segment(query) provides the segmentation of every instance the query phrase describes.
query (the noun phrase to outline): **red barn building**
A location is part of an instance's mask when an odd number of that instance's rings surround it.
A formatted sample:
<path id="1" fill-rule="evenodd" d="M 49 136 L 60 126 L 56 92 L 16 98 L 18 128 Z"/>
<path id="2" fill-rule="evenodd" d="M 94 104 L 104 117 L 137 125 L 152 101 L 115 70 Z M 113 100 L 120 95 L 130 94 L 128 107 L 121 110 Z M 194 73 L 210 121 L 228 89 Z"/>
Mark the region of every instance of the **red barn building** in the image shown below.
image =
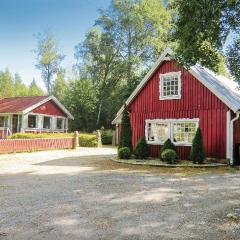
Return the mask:
<path id="1" fill-rule="evenodd" d="M 63 132 L 67 131 L 68 127 L 68 119 L 73 119 L 73 117 L 70 113 L 55 97 L 51 96 L 34 96 L 32 97 L 18 97 L 4 98 L 0 99 L 0 138 L 6 137 L 6 135 L 10 135 L 11 133 L 22 132 Z"/>
<path id="2" fill-rule="evenodd" d="M 135 146 L 141 137 L 145 138 L 150 147 L 150 152 L 152 157 L 158 156 L 161 147 L 166 139 L 170 138 L 177 147 L 178 153 L 181 159 L 188 159 L 192 143 L 197 127 L 200 126 L 203 136 L 204 145 L 207 157 L 214 158 L 229 159 L 233 164 L 234 155 L 237 162 L 239 158 L 240 128 L 240 95 L 237 84 L 233 81 L 222 76 L 218 76 L 209 70 L 198 65 L 193 66 L 188 71 L 185 67 L 180 67 L 171 57 L 172 52 L 171 49 L 166 49 L 159 58 L 144 78 L 126 101 L 129 109 L 132 129 L 132 138 L 133 146 Z M 112 121 L 116 126 L 116 142 L 120 141 L 119 140 L 123 107 L 118 112 L 116 118 Z"/>

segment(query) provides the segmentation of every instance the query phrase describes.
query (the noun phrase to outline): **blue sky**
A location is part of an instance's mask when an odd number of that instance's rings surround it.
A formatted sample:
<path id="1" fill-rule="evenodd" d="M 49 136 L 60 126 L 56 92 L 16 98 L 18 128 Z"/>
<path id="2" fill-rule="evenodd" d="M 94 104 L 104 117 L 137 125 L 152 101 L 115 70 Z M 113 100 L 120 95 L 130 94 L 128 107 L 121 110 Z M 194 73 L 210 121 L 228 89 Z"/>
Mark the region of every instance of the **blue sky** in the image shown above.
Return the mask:
<path id="1" fill-rule="evenodd" d="M 51 29 L 54 33 L 59 41 L 59 45 L 62 51 L 66 56 L 63 65 L 68 68 L 74 63 L 74 46 L 84 39 L 84 36 L 88 30 L 94 23 L 98 15 L 98 8 L 106 8 L 110 5 L 110 0 L 0 0 L 0 70 L 7 68 L 13 73 L 18 72 L 25 83 L 29 84 L 32 80 L 34 76 L 40 86 L 43 87 L 40 72 L 35 68 L 36 58 L 34 51 L 37 41 L 36 36 L 39 32 L 43 32 Z"/>

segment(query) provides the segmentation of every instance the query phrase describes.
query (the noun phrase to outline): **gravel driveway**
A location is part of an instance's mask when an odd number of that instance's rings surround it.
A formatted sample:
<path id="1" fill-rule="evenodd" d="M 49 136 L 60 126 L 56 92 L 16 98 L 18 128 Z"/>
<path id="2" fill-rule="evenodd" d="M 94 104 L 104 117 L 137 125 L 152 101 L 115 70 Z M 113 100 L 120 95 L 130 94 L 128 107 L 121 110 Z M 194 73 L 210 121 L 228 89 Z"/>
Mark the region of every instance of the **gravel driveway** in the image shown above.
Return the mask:
<path id="1" fill-rule="evenodd" d="M 221 240 L 240 239 L 240 222 L 227 220 L 226 215 L 235 211 L 240 211 L 240 173 L 229 173 L 221 174 L 215 173 L 199 174 L 187 177 L 171 174 L 154 173 L 125 168 L 120 164 L 114 163 L 110 169 L 104 167 L 110 164 L 109 158 L 117 152 L 112 148 L 100 149 L 92 149 L 82 148 L 76 151 L 57 151 L 7 155 L 0 155 L 0 239 L 18 240 L 39 239 L 45 239 L 52 240 L 57 239 L 104 240 L 127 239 L 131 240 L 140 239 L 145 240 L 158 239 L 162 240 L 169 239 L 188 239 Z"/>

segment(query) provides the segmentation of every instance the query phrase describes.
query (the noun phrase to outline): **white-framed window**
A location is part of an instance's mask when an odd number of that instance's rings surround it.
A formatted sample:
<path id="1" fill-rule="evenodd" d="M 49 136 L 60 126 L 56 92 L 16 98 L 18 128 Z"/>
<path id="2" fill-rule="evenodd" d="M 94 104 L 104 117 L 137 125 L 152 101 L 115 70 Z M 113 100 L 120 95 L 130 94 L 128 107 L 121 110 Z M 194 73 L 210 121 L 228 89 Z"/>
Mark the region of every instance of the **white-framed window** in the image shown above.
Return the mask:
<path id="1" fill-rule="evenodd" d="M 165 122 L 167 121 L 162 121 L 148 120 L 150 121 L 146 121 L 146 138 L 148 142 L 152 142 L 161 144 L 165 142 L 169 137 L 170 139 L 170 128 L 169 123 Z"/>
<path id="2" fill-rule="evenodd" d="M 64 128 L 64 119 L 62 118 L 57 118 L 56 123 L 56 129 L 60 130 Z"/>
<path id="3" fill-rule="evenodd" d="M 28 115 L 28 128 L 37 128 L 37 115 Z"/>
<path id="4" fill-rule="evenodd" d="M 0 127 L 7 127 L 8 125 L 8 116 L 0 116 Z"/>
<path id="5" fill-rule="evenodd" d="M 43 118 L 43 129 L 50 129 L 51 127 L 51 117 L 45 116 Z"/>
<path id="6" fill-rule="evenodd" d="M 191 145 L 196 132 L 199 125 L 199 119 L 148 119 L 147 121 L 146 119 L 145 132 L 145 136 L 148 144 L 163 144 L 169 137 L 175 145 Z"/>
<path id="7" fill-rule="evenodd" d="M 181 97 L 181 73 L 180 71 L 178 72 L 173 72 L 162 74 L 160 74 L 160 82 L 159 86 L 160 92 L 160 100 L 175 99 L 180 99 Z"/>

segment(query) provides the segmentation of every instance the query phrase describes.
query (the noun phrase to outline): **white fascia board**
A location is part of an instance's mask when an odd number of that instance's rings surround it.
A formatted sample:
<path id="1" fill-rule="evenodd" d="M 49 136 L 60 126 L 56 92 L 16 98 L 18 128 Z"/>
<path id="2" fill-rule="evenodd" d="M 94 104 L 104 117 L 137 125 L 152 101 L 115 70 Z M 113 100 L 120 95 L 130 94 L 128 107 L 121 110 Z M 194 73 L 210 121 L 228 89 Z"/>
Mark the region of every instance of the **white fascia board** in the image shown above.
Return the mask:
<path id="1" fill-rule="evenodd" d="M 62 111 L 66 113 L 66 114 L 70 119 L 74 119 L 74 118 L 68 110 L 53 96 L 50 96 L 45 99 L 41 101 L 36 104 L 35 104 L 28 108 L 23 111 L 22 113 L 25 114 L 30 112 L 34 109 L 38 107 L 51 100 L 53 100 L 56 104 Z"/>

